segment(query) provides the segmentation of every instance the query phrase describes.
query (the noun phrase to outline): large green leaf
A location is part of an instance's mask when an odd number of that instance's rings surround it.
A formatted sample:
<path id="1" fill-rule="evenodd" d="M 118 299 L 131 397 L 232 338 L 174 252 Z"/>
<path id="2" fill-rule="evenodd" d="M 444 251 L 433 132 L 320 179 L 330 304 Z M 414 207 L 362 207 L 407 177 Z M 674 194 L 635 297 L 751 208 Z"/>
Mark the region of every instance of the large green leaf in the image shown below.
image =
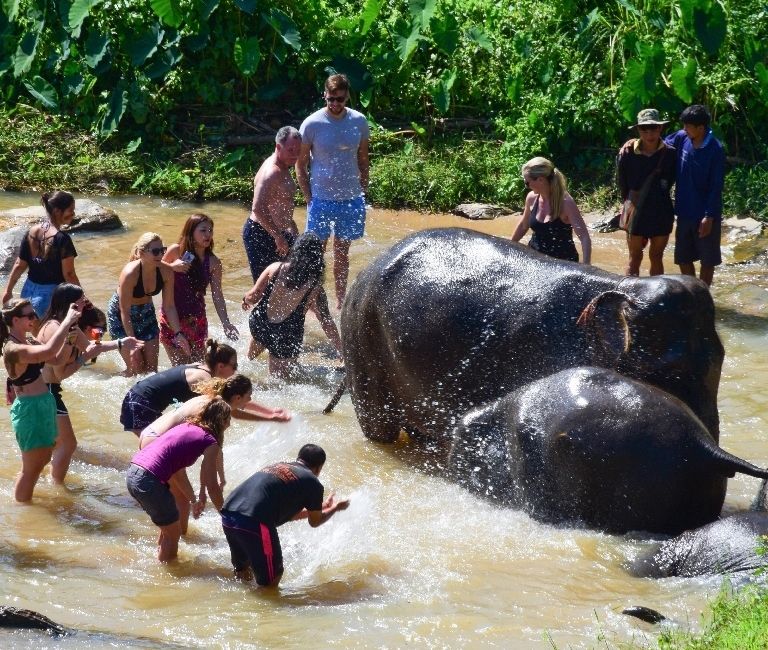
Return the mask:
<path id="1" fill-rule="evenodd" d="M 296 25 L 290 17 L 278 9 L 272 8 L 268 14 L 261 14 L 264 21 L 272 27 L 287 45 L 297 51 L 301 50 L 301 37 Z"/>
<path id="2" fill-rule="evenodd" d="M 444 71 L 432 92 L 432 96 L 436 107 L 441 114 L 447 113 L 450 107 L 451 93 L 452 88 L 457 78 L 458 72 L 455 68 L 453 69 Z"/>
<path id="3" fill-rule="evenodd" d="M 727 18 L 721 2 L 717 0 L 680 0 L 680 5 L 683 23 L 688 31 L 694 33 L 706 53 L 710 55 L 716 54 L 725 39 L 727 32 Z"/>
<path id="4" fill-rule="evenodd" d="M 120 82 L 110 95 L 106 107 L 106 112 L 101 124 L 100 133 L 101 137 L 107 137 L 116 131 L 128 104 L 128 93 L 125 87 L 124 83 Z"/>
<path id="5" fill-rule="evenodd" d="M 688 58 L 684 65 L 679 65 L 673 66 L 670 76 L 672 87 L 678 97 L 688 104 L 692 103 L 698 87 L 696 82 L 697 64 L 694 58 Z"/>
<path id="6" fill-rule="evenodd" d="M 151 64 L 146 67 L 144 72 L 149 79 L 156 79 L 164 77 L 178 62 L 182 57 L 179 49 L 175 47 L 170 47 L 152 60 Z"/>
<path id="7" fill-rule="evenodd" d="M 427 26 L 435 13 L 436 7 L 436 0 L 409 0 L 409 11 L 414 21 L 419 23 L 423 27 Z"/>
<path id="8" fill-rule="evenodd" d="M 29 80 L 23 82 L 30 94 L 42 103 L 45 107 L 56 111 L 59 107 L 58 95 L 54 87 L 48 82 L 40 76 L 36 76 Z"/>
<path id="9" fill-rule="evenodd" d="M 490 53 L 493 53 L 493 47 L 491 41 L 484 31 L 478 27 L 474 26 L 468 29 L 465 34 L 467 39 L 471 42 Z"/>
<path id="10" fill-rule="evenodd" d="M 73 0 L 72 4 L 70 7 L 68 17 L 70 31 L 75 32 L 79 30 L 84 20 L 89 15 L 91 11 L 101 0 Z"/>
<path id="11" fill-rule="evenodd" d="M 441 20 L 434 19 L 431 24 L 431 29 L 433 40 L 439 49 L 449 56 L 452 56 L 458 47 L 460 39 L 460 32 L 456 18 L 453 14 L 448 14 Z"/>
<path id="12" fill-rule="evenodd" d="M 103 58 L 107 50 L 107 47 L 110 42 L 108 36 L 102 34 L 92 29 L 89 33 L 85 43 L 85 50 L 84 52 L 86 64 L 91 68 L 95 68 Z"/>
<path id="13" fill-rule="evenodd" d="M 405 28 L 395 32 L 394 36 L 395 42 L 395 49 L 399 56 L 401 61 L 401 68 L 408 61 L 418 45 L 420 41 L 424 39 L 420 32 L 420 23 L 413 23 L 409 25 L 405 25 Z"/>
<path id="14" fill-rule="evenodd" d="M 367 34 L 371 27 L 378 17 L 378 16 L 383 5 L 384 0 L 366 0 L 366 3 L 361 14 L 361 18 L 362 22 L 361 31 L 363 35 Z"/>
<path id="15" fill-rule="evenodd" d="M 372 85 L 373 81 L 372 75 L 366 66 L 356 58 L 341 55 L 337 55 L 332 58 L 331 64 L 335 72 L 342 73 L 347 76 L 353 89 L 359 93 L 367 89 Z"/>
<path id="16" fill-rule="evenodd" d="M 253 36 L 246 38 L 239 37 L 235 40 L 234 49 L 234 58 L 236 66 L 244 76 L 249 77 L 253 75 L 256 71 L 261 58 L 260 43 L 258 37 Z"/>
<path id="17" fill-rule="evenodd" d="M 126 45 L 131 62 L 136 67 L 140 66 L 146 61 L 153 56 L 164 37 L 164 32 L 157 22 L 147 30 L 131 38 Z"/>
<path id="18" fill-rule="evenodd" d="M 83 76 L 78 72 L 72 72 L 72 73 L 65 75 L 61 88 L 63 97 L 76 97 L 83 90 L 85 83 Z"/>
<path id="19" fill-rule="evenodd" d="M 13 58 L 14 64 L 14 77 L 19 78 L 28 72 L 31 68 L 35 55 L 39 39 L 39 35 L 36 31 L 26 33 L 18 44 L 15 55 Z"/>
<path id="20" fill-rule="evenodd" d="M 15 21 L 18 15 L 20 0 L 2 0 L 2 8 L 7 18 L 11 22 Z"/>
<path id="21" fill-rule="evenodd" d="M 180 5 L 179 0 L 151 0 L 151 6 L 157 16 L 166 24 L 172 27 L 176 28 L 180 26 L 184 18 Z"/>
<path id="22" fill-rule="evenodd" d="M 762 100 L 768 104 L 768 68 L 763 62 L 758 62 L 755 66 L 755 73 L 761 93 L 760 93 Z"/>
<path id="23" fill-rule="evenodd" d="M 201 22 L 207 21 L 220 4 L 220 0 L 196 0 L 195 5 L 197 9 L 198 15 Z"/>

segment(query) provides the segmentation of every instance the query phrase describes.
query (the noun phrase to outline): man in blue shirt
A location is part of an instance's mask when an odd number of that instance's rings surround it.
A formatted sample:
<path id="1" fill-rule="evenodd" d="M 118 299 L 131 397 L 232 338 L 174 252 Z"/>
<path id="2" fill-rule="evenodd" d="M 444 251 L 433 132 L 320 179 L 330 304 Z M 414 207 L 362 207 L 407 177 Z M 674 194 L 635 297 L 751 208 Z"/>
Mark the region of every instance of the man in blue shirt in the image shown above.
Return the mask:
<path id="1" fill-rule="evenodd" d="M 724 177 L 725 157 L 722 145 L 712 134 L 709 111 L 702 105 L 691 105 L 680 114 L 683 129 L 665 138 L 665 142 L 677 150 L 677 177 L 675 195 L 675 213 L 677 217 L 674 258 L 683 274 L 696 276 L 694 261 L 700 261 L 699 276 L 708 286 L 712 284 L 714 268 L 721 263 L 720 241 L 722 216 L 722 193 Z"/>

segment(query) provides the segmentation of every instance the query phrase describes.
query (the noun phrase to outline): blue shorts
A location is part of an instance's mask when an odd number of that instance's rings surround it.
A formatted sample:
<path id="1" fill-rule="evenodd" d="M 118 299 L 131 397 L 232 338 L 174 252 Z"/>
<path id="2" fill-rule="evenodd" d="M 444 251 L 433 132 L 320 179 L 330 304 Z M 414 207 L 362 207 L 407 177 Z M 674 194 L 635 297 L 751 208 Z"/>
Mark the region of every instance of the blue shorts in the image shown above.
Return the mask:
<path id="1" fill-rule="evenodd" d="M 679 265 L 692 263 L 699 260 L 703 266 L 714 267 L 720 265 L 722 261 L 720 245 L 721 235 L 721 220 L 714 220 L 710 234 L 705 237 L 699 237 L 698 232 L 700 221 L 696 220 L 688 220 L 682 221 L 678 220 L 675 237 L 674 262 Z"/>
<path id="2" fill-rule="evenodd" d="M 162 482 L 153 474 L 144 468 L 132 463 L 129 468 L 126 481 L 127 489 L 149 516 L 155 525 L 160 526 L 170 525 L 179 519 L 179 514 L 174 497 L 168 485 Z"/>
<path id="3" fill-rule="evenodd" d="M 27 278 L 22 288 L 20 297 L 29 300 L 35 312 L 40 320 L 44 317 L 50 305 L 52 295 L 58 285 L 56 284 L 39 284 L 32 281 Z"/>
<path id="4" fill-rule="evenodd" d="M 145 342 L 159 338 L 160 330 L 154 306 L 151 301 L 148 303 L 130 306 L 130 318 L 133 326 L 135 338 Z M 114 293 L 107 307 L 107 323 L 108 331 L 112 339 L 124 338 L 128 336 L 125 330 L 121 319 L 118 295 Z"/>
<path id="5" fill-rule="evenodd" d="M 163 411 L 156 411 L 146 398 L 136 393 L 131 388 L 124 398 L 121 409 L 120 422 L 126 431 L 140 431 L 144 429 L 161 415 Z"/>
<path id="6" fill-rule="evenodd" d="M 320 239 L 327 240 L 333 231 L 334 237 L 343 240 L 355 240 L 361 238 L 364 233 L 366 214 L 364 197 L 362 195 L 356 198 L 342 201 L 323 200 L 312 197 L 308 207 L 306 231 L 314 232 Z"/>

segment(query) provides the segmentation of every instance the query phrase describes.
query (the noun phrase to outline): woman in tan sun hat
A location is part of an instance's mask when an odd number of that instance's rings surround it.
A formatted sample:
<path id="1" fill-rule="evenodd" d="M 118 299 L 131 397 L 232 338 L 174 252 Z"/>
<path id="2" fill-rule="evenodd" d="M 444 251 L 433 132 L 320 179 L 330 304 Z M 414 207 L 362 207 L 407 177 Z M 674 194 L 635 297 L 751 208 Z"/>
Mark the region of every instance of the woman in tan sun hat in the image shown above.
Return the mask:
<path id="1" fill-rule="evenodd" d="M 674 211 L 670 193 L 675 180 L 676 166 L 676 152 L 661 139 L 662 127 L 669 121 L 660 119 L 659 111 L 650 108 L 639 111 L 637 118 L 637 123 L 631 127 L 637 129 L 639 137 L 622 147 L 617 158 L 618 182 L 623 208 L 629 216 L 626 225 L 629 258 L 626 274 L 638 277 L 645 247 L 649 244 L 650 276 L 664 273 L 663 256 L 674 222 Z"/>

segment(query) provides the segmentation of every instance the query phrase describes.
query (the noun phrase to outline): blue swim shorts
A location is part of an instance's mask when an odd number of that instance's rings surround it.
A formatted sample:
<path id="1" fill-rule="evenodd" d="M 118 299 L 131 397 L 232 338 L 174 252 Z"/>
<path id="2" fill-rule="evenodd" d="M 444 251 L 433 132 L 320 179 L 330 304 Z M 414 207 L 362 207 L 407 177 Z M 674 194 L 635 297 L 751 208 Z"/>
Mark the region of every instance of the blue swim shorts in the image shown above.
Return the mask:
<path id="1" fill-rule="evenodd" d="M 159 337 L 160 330 L 153 302 L 130 306 L 130 318 L 133 326 L 135 338 L 144 341 L 149 341 Z M 124 338 L 128 336 L 125 330 L 121 319 L 118 295 L 115 293 L 110 300 L 107 310 L 107 323 L 108 331 L 112 339 Z"/>
<path id="2" fill-rule="evenodd" d="M 50 305 L 53 292 L 57 288 L 58 284 L 39 284 L 32 281 L 27 278 L 22 288 L 20 297 L 29 300 L 38 318 L 42 319 L 45 315 Z"/>
<path id="3" fill-rule="evenodd" d="M 136 393 L 131 388 L 124 398 L 121 408 L 120 421 L 126 431 L 141 431 L 159 417 L 163 413 L 153 408 L 149 401 L 143 396 Z"/>
<path id="4" fill-rule="evenodd" d="M 57 436 L 56 411 L 56 403 L 54 397 L 49 391 L 35 396 L 15 397 L 10 410 L 11 423 L 16 435 L 17 442 L 22 452 L 54 446 Z"/>
<path id="5" fill-rule="evenodd" d="M 313 232 L 321 239 L 325 240 L 329 238 L 332 230 L 335 238 L 352 241 L 361 238 L 364 233 L 366 214 L 364 197 L 362 195 L 356 198 L 340 201 L 322 200 L 313 197 L 309 204 L 307 214 L 307 223 L 306 230 Z"/>
<path id="6" fill-rule="evenodd" d="M 160 526 L 170 525 L 179 519 L 179 514 L 174 497 L 168 485 L 162 482 L 153 474 L 144 468 L 132 463 L 129 468 L 126 480 L 126 485 L 129 492 L 149 516 L 155 525 Z"/>

